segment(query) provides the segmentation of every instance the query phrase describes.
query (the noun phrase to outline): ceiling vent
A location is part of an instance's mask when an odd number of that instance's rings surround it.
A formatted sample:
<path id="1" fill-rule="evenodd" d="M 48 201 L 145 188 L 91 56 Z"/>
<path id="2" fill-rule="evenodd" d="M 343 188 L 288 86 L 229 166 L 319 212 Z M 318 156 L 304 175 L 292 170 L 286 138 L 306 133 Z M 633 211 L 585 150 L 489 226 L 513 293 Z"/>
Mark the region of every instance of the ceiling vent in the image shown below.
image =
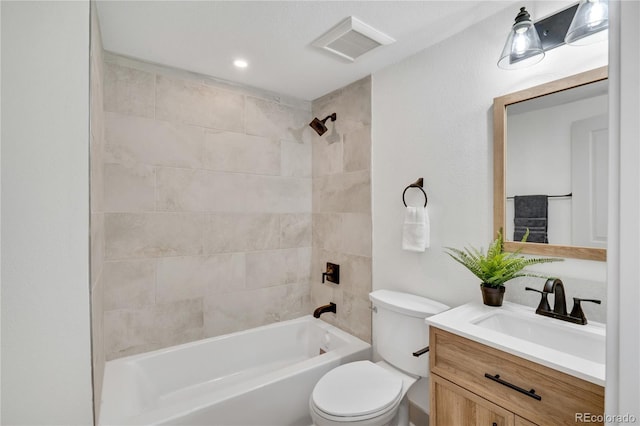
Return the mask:
<path id="1" fill-rule="evenodd" d="M 362 55 L 380 46 L 394 43 L 394 39 L 353 17 L 350 16 L 313 42 L 313 46 L 319 47 L 348 60 L 352 62 Z"/>

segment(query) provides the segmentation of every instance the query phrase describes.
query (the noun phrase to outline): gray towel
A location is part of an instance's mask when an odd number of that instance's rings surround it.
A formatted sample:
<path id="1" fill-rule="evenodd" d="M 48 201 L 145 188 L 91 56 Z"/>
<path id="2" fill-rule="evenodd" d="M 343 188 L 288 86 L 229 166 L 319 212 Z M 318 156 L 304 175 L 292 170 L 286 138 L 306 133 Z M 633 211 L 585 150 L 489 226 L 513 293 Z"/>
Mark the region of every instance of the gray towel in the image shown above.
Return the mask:
<path id="1" fill-rule="evenodd" d="M 529 230 L 528 242 L 541 243 L 548 243 L 547 227 L 548 221 L 548 197 L 545 195 L 532 195 L 528 196 L 514 196 L 514 203 L 515 210 L 514 219 L 514 241 L 521 241 L 527 230 Z"/>
<path id="2" fill-rule="evenodd" d="M 547 219 L 541 218 L 528 218 L 514 217 L 514 225 L 517 227 L 527 227 L 530 229 L 535 228 L 539 228 L 541 227 L 547 229 Z"/>
<path id="3" fill-rule="evenodd" d="M 537 243 L 543 243 L 547 244 L 548 242 L 547 231 L 545 230 L 539 231 L 541 230 L 533 230 L 529 229 L 529 234 L 526 242 Z M 526 232 L 526 228 L 519 229 L 514 229 L 514 241 L 521 241 Z"/>

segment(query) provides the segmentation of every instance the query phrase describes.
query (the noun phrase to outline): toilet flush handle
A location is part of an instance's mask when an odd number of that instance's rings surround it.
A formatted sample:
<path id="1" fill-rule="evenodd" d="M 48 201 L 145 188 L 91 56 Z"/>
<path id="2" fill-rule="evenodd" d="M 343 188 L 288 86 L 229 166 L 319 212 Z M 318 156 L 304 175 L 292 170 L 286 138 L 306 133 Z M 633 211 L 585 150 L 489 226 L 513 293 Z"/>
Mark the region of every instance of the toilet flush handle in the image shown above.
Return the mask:
<path id="1" fill-rule="evenodd" d="M 428 352 L 429 352 L 429 346 L 426 346 L 426 347 L 419 350 L 415 352 L 413 352 L 413 356 L 415 357 L 419 357 L 424 354 Z"/>

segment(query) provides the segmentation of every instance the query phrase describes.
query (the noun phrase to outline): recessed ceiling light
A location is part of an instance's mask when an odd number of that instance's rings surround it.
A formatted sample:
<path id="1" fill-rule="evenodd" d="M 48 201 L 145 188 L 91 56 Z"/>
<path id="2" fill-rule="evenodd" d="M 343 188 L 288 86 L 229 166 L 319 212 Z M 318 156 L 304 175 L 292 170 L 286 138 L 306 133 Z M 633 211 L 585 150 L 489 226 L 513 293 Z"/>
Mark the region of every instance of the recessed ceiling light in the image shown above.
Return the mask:
<path id="1" fill-rule="evenodd" d="M 242 59 L 235 59 L 233 63 L 235 67 L 240 68 L 246 68 L 248 67 L 248 63 L 246 60 Z"/>

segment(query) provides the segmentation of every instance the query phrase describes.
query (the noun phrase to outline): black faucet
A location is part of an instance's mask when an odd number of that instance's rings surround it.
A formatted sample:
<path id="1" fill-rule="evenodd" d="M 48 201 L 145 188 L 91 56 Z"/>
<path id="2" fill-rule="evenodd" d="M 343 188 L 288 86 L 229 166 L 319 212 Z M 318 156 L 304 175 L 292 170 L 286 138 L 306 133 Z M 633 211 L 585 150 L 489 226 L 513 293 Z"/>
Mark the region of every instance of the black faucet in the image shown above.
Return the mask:
<path id="1" fill-rule="evenodd" d="M 566 302 L 564 286 L 561 280 L 556 278 L 551 278 L 546 281 L 542 292 L 553 293 L 554 295 L 554 304 L 553 313 L 560 315 L 567 315 Z"/>
<path id="2" fill-rule="evenodd" d="M 534 291 L 541 293 L 541 300 L 536 310 L 536 314 L 550 317 L 574 323 L 583 325 L 587 324 L 586 316 L 582 310 L 580 302 L 585 301 L 600 304 L 602 301 L 595 299 L 584 299 L 573 297 L 574 303 L 571 313 L 567 314 L 565 293 L 563 284 L 561 280 L 556 278 L 549 278 L 546 282 L 542 291 L 525 286 L 525 290 Z M 554 307 L 552 311 L 546 297 L 551 292 L 554 296 Z"/>
<path id="3" fill-rule="evenodd" d="M 336 313 L 336 304 L 332 302 L 331 302 L 327 305 L 325 305 L 321 306 L 314 310 L 313 316 L 316 318 L 319 318 L 321 314 L 328 312 Z"/>

